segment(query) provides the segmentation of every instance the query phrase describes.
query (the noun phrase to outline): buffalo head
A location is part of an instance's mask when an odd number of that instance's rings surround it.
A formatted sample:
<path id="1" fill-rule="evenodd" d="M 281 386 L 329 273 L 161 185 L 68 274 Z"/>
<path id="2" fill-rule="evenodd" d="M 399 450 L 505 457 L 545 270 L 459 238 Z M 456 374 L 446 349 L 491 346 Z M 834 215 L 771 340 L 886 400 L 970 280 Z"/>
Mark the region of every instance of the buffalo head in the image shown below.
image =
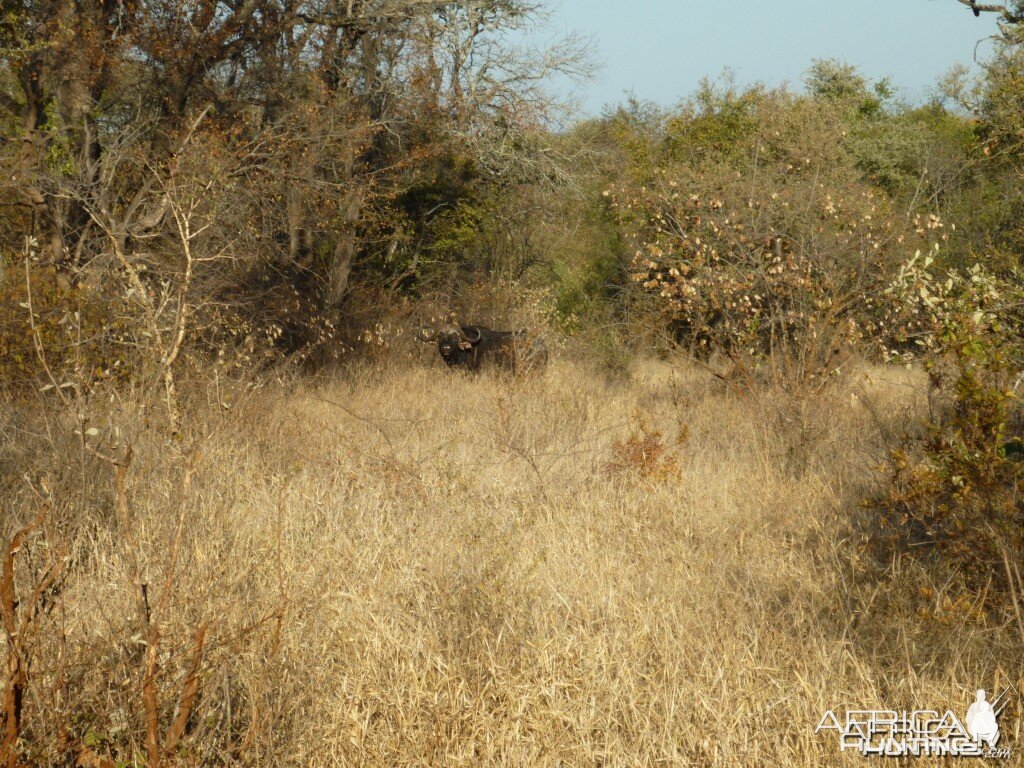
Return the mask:
<path id="1" fill-rule="evenodd" d="M 482 332 L 477 326 L 463 326 L 447 324 L 436 328 L 422 327 L 417 334 L 418 339 L 425 343 L 436 343 L 440 354 L 443 360 L 450 365 L 468 365 L 474 357 L 474 347 L 482 341 Z"/>

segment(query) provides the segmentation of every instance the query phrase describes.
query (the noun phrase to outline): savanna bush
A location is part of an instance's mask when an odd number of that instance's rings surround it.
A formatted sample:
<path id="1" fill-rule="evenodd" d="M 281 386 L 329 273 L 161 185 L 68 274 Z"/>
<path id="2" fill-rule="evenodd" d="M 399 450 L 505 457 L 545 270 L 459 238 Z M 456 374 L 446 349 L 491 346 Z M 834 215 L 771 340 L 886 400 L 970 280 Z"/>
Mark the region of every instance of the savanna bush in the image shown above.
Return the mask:
<path id="1" fill-rule="evenodd" d="M 849 350 L 865 349 L 873 356 L 907 359 L 934 352 L 943 334 L 940 314 L 952 307 L 990 314 L 995 295 L 1014 283 L 1011 258 L 989 268 L 975 266 L 990 261 L 985 251 L 966 251 L 962 222 L 943 213 L 968 213 L 952 203 L 974 187 L 967 156 L 977 148 L 975 126 L 937 102 L 915 109 L 897 104 L 889 82 L 872 83 L 840 61 L 818 61 L 808 73 L 806 94 L 758 86 L 742 89 L 729 80 L 703 83 L 697 94 L 674 113 L 642 122 L 644 163 L 628 165 L 604 188 L 605 209 L 618 226 L 635 292 L 648 296 L 658 310 L 657 320 L 680 345 L 706 353 L 718 352 L 758 360 L 796 358 L 807 375 L 819 376 L 835 369 Z"/>
<path id="2" fill-rule="evenodd" d="M 633 228 L 634 253 L 631 278 L 661 304 L 664 320 L 678 341 L 694 349 L 766 355 L 789 345 L 801 346 L 827 338 L 834 349 L 860 341 L 907 338 L 920 321 L 913 306 L 905 305 L 904 295 L 887 289 L 900 273 L 901 256 L 909 249 L 927 244 L 942 226 L 936 218 L 908 225 L 878 195 L 865 188 L 845 196 L 826 194 L 815 200 L 806 182 L 807 171 L 792 168 L 796 181 L 781 180 L 778 190 L 753 199 L 741 184 L 715 183 L 719 196 L 706 196 L 688 190 L 708 186 L 703 178 L 684 185 L 667 175 L 655 185 L 627 190 L 609 189 L 611 204 Z"/>
<path id="3" fill-rule="evenodd" d="M 0 383 L 12 393 L 22 393 L 51 383 L 40 364 L 39 351 L 43 351 L 51 374 L 60 385 L 71 378 L 91 380 L 127 376 L 136 362 L 127 343 L 133 326 L 131 310 L 120 297 L 101 285 L 89 282 L 71 284 L 64 275 L 34 259 L 30 243 L 25 253 L 5 256 L 0 281 Z"/>
<path id="4" fill-rule="evenodd" d="M 1019 593 L 1022 586 L 1019 564 L 1024 553 L 1024 508 L 1019 500 L 1024 471 L 1024 415 L 1018 394 L 1019 380 L 1011 356 L 989 335 L 979 334 L 976 321 L 964 317 L 962 334 L 948 341 L 943 359 L 930 361 L 929 370 L 936 395 L 932 420 L 922 441 L 911 441 L 891 450 L 887 470 L 889 483 L 886 492 L 866 501 L 872 516 L 871 545 L 886 563 L 895 555 L 911 558 L 942 574 L 942 580 L 954 584 L 953 591 L 970 595 L 969 603 L 1020 616 Z"/>

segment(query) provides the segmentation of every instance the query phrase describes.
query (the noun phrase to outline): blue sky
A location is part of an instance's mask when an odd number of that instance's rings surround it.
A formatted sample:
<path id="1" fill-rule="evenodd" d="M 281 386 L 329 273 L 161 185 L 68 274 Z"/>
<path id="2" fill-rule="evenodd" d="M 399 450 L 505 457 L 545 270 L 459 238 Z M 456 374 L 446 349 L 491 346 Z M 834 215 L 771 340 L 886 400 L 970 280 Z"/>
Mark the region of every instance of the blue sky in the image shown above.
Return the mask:
<path id="1" fill-rule="evenodd" d="M 839 58 L 856 65 L 871 79 L 890 75 L 903 97 L 915 101 L 927 98 L 938 79 L 957 62 L 973 66 L 976 44 L 996 31 L 995 15 L 984 13 L 979 20 L 955 0 L 702 0 L 552 0 L 551 33 L 576 31 L 591 39 L 602 67 L 592 82 L 572 88 L 585 113 L 598 114 L 604 105 L 621 101 L 626 91 L 669 107 L 691 93 L 702 76 L 716 76 L 729 67 L 740 83 L 798 84 L 814 58 Z"/>

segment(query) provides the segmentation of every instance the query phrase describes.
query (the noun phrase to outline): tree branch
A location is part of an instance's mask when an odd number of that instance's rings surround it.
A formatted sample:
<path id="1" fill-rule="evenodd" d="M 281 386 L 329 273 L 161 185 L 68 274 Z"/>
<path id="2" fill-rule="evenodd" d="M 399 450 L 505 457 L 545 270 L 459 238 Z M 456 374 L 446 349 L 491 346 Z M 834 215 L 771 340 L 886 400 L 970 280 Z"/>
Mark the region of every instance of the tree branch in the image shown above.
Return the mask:
<path id="1" fill-rule="evenodd" d="M 973 10 L 976 17 L 983 13 L 999 13 L 1007 23 L 1017 24 L 1024 23 L 1024 17 L 1016 14 L 1004 5 L 998 4 L 980 4 L 972 0 L 958 0 L 959 3 Z"/>

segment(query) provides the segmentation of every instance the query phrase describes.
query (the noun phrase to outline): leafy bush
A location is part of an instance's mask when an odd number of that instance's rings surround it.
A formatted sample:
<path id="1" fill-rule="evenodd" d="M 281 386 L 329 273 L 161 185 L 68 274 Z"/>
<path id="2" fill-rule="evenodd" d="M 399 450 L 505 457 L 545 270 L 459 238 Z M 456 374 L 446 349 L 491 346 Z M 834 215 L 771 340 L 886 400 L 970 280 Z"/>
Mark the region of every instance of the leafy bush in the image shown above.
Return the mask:
<path id="1" fill-rule="evenodd" d="M 826 194 L 810 211 L 806 205 L 807 182 L 781 180 L 775 191 L 742 203 L 743 190 L 725 187 L 721 198 L 688 193 L 677 181 L 670 178 L 654 189 L 608 190 L 611 203 L 634 228 L 633 280 L 662 303 L 665 319 L 679 342 L 696 349 L 770 354 L 782 346 L 814 342 L 828 335 L 834 348 L 877 335 L 884 327 L 885 304 L 901 299 L 885 292 L 887 279 L 897 274 L 901 250 L 914 242 L 923 243 L 935 236 L 935 228 L 900 229 L 902 222 L 867 189 L 840 200 Z M 874 307 L 864 302 L 864 296 L 877 296 Z M 803 172 L 792 168 L 787 172 L 803 177 Z"/>
<path id="2" fill-rule="evenodd" d="M 0 282 L 0 383 L 11 392 L 23 392 L 50 383 L 41 367 L 36 345 L 44 349 L 51 374 L 62 383 L 70 379 L 103 379 L 127 374 L 134 361 L 123 342 L 133 320 L 130 310 L 119 297 L 110 295 L 104 287 L 87 282 L 72 285 L 54 269 L 40 264 L 28 252 L 4 260 Z M 24 258 L 29 258 L 27 273 Z"/>
<path id="3" fill-rule="evenodd" d="M 874 514 L 873 548 L 887 560 L 897 553 L 951 573 L 958 583 L 990 606 L 1011 609 L 1021 585 L 1018 563 L 1024 555 L 1024 510 L 1019 497 L 1024 476 L 1024 416 L 1017 391 L 1019 383 L 1011 357 L 970 319 L 965 317 L 961 335 L 950 342 L 948 356 L 927 366 L 941 402 L 920 446 L 908 445 L 891 451 L 889 471 L 891 484 L 887 493 L 866 502 Z"/>
<path id="4" fill-rule="evenodd" d="M 865 305 L 875 318 L 868 326 L 884 343 L 887 357 L 907 360 L 925 353 L 934 353 L 957 341 L 967 321 L 972 334 L 995 338 L 1021 325 L 1013 321 L 1020 319 L 1017 307 L 1020 291 L 1014 282 L 1000 279 L 976 262 L 969 270 L 949 269 L 939 273 L 934 255 L 923 255 L 919 250 L 910 260 L 901 265 L 880 296 L 865 297 Z"/>

